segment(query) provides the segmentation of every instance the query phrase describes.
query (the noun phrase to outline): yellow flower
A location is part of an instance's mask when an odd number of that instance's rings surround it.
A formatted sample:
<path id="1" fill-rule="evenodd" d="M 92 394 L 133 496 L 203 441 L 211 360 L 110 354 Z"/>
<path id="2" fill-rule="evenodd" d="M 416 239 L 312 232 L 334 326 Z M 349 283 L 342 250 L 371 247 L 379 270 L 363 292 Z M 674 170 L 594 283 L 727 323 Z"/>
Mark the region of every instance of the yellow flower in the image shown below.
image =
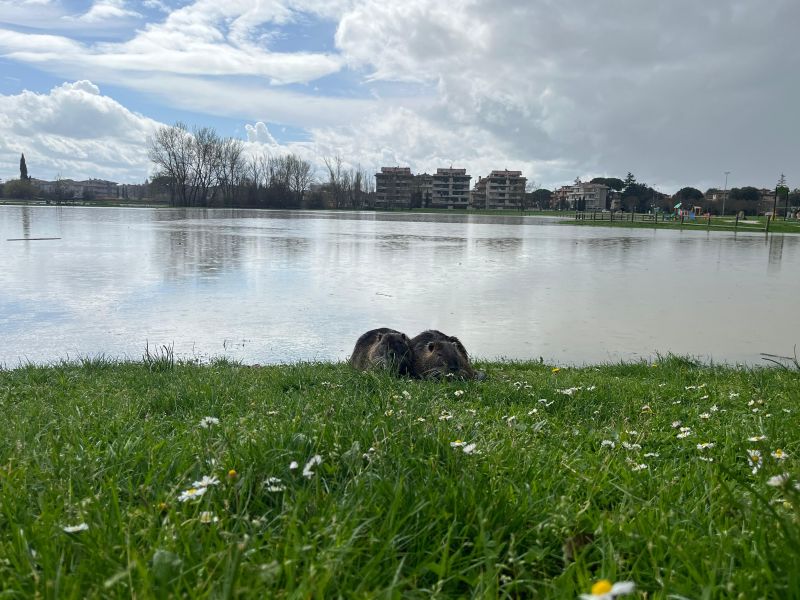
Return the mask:
<path id="1" fill-rule="evenodd" d="M 227 477 L 230 479 L 235 479 L 238 475 L 238 474 L 235 469 L 230 469 L 227 473 Z"/>
<path id="2" fill-rule="evenodd" d="M 581 600 L 613 600 L 616 596 L 632 594 L 635 589 L 635 584 L 630 581 L 614 583 L 606 579 L 602 579 L 593 584 L 590 594 L 580 594 Z"/>
<path id="3" fill-rule="evenodd" d="M 551 369 L 551 371 L 553 374 L 557 374 L 561 369 L 559 367 L 555 367 Z"/>

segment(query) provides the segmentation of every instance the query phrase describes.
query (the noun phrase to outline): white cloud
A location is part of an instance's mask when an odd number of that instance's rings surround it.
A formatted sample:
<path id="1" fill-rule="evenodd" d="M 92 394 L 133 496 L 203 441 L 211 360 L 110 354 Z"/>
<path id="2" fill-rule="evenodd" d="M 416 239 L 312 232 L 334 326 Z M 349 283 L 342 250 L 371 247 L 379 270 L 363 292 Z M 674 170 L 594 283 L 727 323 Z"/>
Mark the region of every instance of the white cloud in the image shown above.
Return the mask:
<path id="1" fill-rule="evenodd" d="M 150 170 L 146 149 L 146 138 L 155 130 L 159 123 L 129 110 L 111 98 L 102 95 L 98 87 L 89 81 L 79 81 L 54 87 L 48 94 L 39 94 L 27 91 L 14 95 L 0 95 L 0 170 L 6 178 L 15 177 L 18 171 L 19 156 L 24 151 L 30 174 L 34 177 L 51 180 L 60 173 L 65 177 L 76 179 L 91 177 L 107 178 L 119 181 L 140 182 Z"/>
<path id="2" fill-rule="evenodd" d="M 468 167 L 476 177 L 492 168 L 517 167 L 549 187 L 583 176 L 636 174 L 639 179 L 671 191 L 683 185 L 720 185 L 723 171 L 733 170 L 733 185 L 771 185 L 782 170 L 795 182 L 800 176 L 791 161 L 800 130 L 794 107 L 800 104 L 800 57 L 793 45 L 793 24 L 800 21 L 800 3 L 790 0 L 699 3 L 690 0 L 656 3 L 616 0 L 600 4 L 566 0 L 557 3 L 522 0 L 455 0 L 445 4 L 419 0 L 390 3 L 377 0 L 196 0 L 173 9 L 161 0 L 147 0 L 148 6 L 168 10 L 168 14 L 114 42 L 85 42 L 72 35 L 37 35 L 0 29 L 0 55 L 66 77 L 130 87 L 168 104 L 173 109 L 237 118 L 243 123 L 278 122 L 311 131 L 310 148 L 319 155 L 335 154 L 369 167 L 393 162 L 428 171 L 451 163 Z M 328 19 L 338 24 L 333 51 L 275 51 L 276 30 L 287 32 L 306 19 Z M 251 124 L 248 134 L 270 146 L 275 139 Z M 142 6 L 107 0 L 94 3 L 126 10 Z"/>
<path id="3" fill-rule="evenodd" d="M 109 20 L 141 17 L 141 14 L 126 7 L 126 0 L 96 0 L 87 12 L 76 19 L 89 23 L 95 23 L 104 22 Z"/>
<path id="4" fill-rule="evenodd" d="M 0 52 L 9 57 L 36 65 L 43 69 L 78 78 L 89 69 L 96 76 L 106 77 L 122 73 L 163 73 L 202 76 L 249 76 L 266 78 L 272 84 L 304 83 L 339 71 L 342 63 L 337 56 L 318 52 L 274 52 L 269 50 L 269 27 L 289 22 L 295 13 L 279 1 L 253 3 L 248 0 L 199 0 L 194 3 L 172 11 L 163 22 L 151 23 L 136 31 L 132 38 L 123 42 L 81 43 L 64 36 L 44 35 L 0 30 Z M 90 23 L 139 15 L 127 8 L 125 3 L 117 0 L 99 0 L 84 14 L 75 20 Z"/>

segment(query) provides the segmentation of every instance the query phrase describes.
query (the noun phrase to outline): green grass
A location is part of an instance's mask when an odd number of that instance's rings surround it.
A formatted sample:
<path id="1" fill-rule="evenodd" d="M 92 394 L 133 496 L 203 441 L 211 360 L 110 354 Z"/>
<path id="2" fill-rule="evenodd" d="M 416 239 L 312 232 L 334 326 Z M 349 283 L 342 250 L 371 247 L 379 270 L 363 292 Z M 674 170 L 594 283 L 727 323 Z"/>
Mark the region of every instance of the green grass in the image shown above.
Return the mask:
<path id="1" fill-rule="evenodd" d="M 537 363 L 478 363 L 489 374 L 486 382 L 421 382 L 353 371 L 343 364 L 310 364 L 253 368 L 222 362 L 205 365 L 178 363 L 154 355 L 143 365 L 93 360 L 47 367 L 23 366 L 0 374 L 0 598 L 168 597 L 203 598 L 575 598 L 599 578 L 636 581 L 639 598 L 792 598 L 800 595 L 800 498 L 794 489 L 767 486 L 769 478 L 785 471 L 800 479 L 800 374 L 796 370 L 699 366 L 686 359 L 667 357 L 657 363 L 553 369 Z M 220 479 L 199 500 L 180 502 L 178 496 L 204 475 Z M 561 546 L 576 535 L 589 542 L 568 562 Z M 764 467 L 752 474 L 747 449 L 761 450 Z M 323 459 L 308 479 L 301 474 L 305 463 L 317 453 Z M 691 436 L 678 440 L 674 420 L 692 429 Z M 457 440 L 476 444 L 473 454 L 450 445 Z M 769 455 L 779 447 L 790 455 L 782 463 Z M 86 531 L 66 533 L 64 526 L 87 523 Z M 208 429 L 198 426 L 206 415 L 220 420 Z M 699 442 L 714 442 L 714 448 L 697 450 Z"/>
<path id="2" fill-rule="evenodd" d="M 585 220 L 575 220 L 573 214 L 572 219 L 560 220 L 560 224 L 571 225 L 605 227 L 622 227 L 629 228 L 662 229 L 710 231 L 731 231 L 765 233 L 766 217 L 747 217 L 744 221 L 757 221 L 757 224 L 752 224 L 739 222 L 737 227 L 735 218 L 725 217 L 713 217 L 709 227 L 704 217 L 700 217 L 693 221 L 686 219 L 682 225 L 679 221 L 661 221 L 657 223 L 650 221 L 645 222 L 639 221 L 626 221 L 621 217 L 612 221 L 592 221 L 589 217 Z M 769 233 L 789 233 L 800 234 L 800 221 L 786 221 L 779 219 L 770 223 Z"/>

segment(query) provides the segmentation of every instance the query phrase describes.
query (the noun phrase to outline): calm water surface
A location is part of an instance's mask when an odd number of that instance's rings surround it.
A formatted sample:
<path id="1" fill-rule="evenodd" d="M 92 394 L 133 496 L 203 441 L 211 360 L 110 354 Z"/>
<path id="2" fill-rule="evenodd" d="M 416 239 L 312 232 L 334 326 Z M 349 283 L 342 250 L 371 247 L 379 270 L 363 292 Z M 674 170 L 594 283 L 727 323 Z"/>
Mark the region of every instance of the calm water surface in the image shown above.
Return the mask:
<path id="1" fill-rule="evenodd" d="M 15 366 L 21 361 L 45 362 L 82 356 L 141 357 L 146 346 L 172 345 L 180 357 L 224 356 L 254 364 L 347 358 L 359 333 L 378 326 L 391 326 L 413 335 L 428 327 L 459 336 L 473 355 L 484 358 L 539 359 L 570 363 L 647 358 L 670 351 L 718 361 L 760 363 L 760 352 L 791 354 L 800 337 L 800 236 L 745 234 L 563 226 L 544 218 L 396 214 L 177 209 L 60 208 L 0 206 L 0 364 Z M 57 236 L 58 240 L 11 241 L 7 239 Z"/>

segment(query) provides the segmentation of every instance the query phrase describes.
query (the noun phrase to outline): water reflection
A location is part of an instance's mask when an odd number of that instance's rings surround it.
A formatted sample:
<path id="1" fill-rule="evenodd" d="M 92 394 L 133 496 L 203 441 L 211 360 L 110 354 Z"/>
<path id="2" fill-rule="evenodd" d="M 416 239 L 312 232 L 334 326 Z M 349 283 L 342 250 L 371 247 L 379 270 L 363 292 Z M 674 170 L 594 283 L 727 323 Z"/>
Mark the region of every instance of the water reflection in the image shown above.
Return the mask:
<path id="1" fill-rule="evenodd" d="M 669 351 L 731 361 L 759 362 L 759 352 L 790 353 L 797 335 L 776 320 L 758 318 L 768 306 L 771 314 L 791 314 L 799 290 L 800 240 L 792 236 L 733 233 L 572 227 L 544 218 L 475 215 L 275 211 L 0 207 L 0 335 L 4 340 L 0 361 L 14 365 L 20 357 L 44 361 L 79 355 L 140 356 L 145 345 L 173 344 L 182 356 L 224 355 L 250 362 L 345 359 L 360 332 L 383 324 L 414 334 L 430 326 L 459 335 L 475 356 L 525 359 L 542 357 L 572 363 L 638 358 Z M 7 238 L 61 236 L 57 241 L 7 242 Z"/>

